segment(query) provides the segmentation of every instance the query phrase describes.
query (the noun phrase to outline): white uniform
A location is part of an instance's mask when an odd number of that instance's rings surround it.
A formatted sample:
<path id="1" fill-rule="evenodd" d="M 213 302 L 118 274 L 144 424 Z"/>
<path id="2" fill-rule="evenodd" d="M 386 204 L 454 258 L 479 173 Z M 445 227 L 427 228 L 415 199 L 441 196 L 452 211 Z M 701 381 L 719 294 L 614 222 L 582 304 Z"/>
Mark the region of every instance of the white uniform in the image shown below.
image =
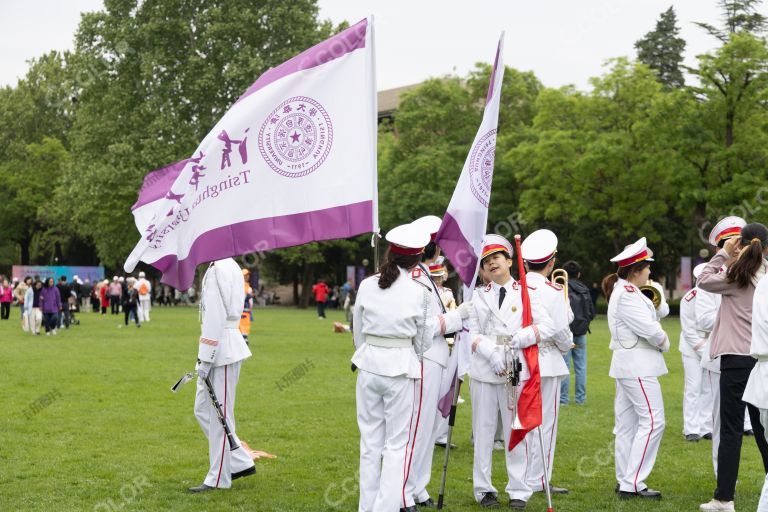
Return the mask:
<path id="1" fill-rule="evenodd" d="M 434 429 L 439 412 L 437 408 L 444 371 L 449 361 L 449 348 L 443 334 L 456 332 L 461 329 L 462 322 L 458 309 L 442 314 L 443 321 L 440 330 L 435 330 L 431 347 L 423 355 L 423 376 L 419 392 L 421 399 L 411 431 L 411 445 L 409 449 L 414 451 L 406 484 L 406 507 L 426 501 L 431 497 L 426 489 L 431 477 L 434 446 Z M 439 292 L 432 282 L 428 270 L 420 265 L 411 274 L 411 278 L 417 281 L 430 291 L 428 314 L 430 318 L 440 316 L 444 310 Z"/>
<path id="2" fill-rule="evenodd" d="M 560 403 L 559 398 L 560 381 L 563 376 L 570 374 L 562 356 L 569 351 L 573 342 L 573 336 L 569 326 L 573 319 L 573 313 L 560 286 L 552 283 L 544 276 L 536 272 L 527 272 L 527 281 L 531 297 L 536 296 L 547 312 L 558 332 L 568 334 L 551 339 L 541 339 L 539 346 L 539 363 L 541 379 L 542 409 L 542 432 L 544 440 L 544 451 L 547 457 L 548 471 L 546 481 L 551 482 L 557 435 L 557 421 Z M 527 473 L 528 484 L 533 491 L 544 490 L 544 467 L 541 456 L 540 438 L 537 429 L 527 433 L 526 440 L 531 450 L 529 454 L 529 465 Z"/>
<path id="3" fill-rule="evenodd" d="M 202 332 L 199 343 L 198 359 L 203 362 L 211 362 L 213 366 L 210 371 L 209 377 L 229 427 L 236 439 L 234 408 L 237 385 L 242 361 L 250 357 L 251 353 L 238 330 L 238 326 L 244 298 L 241 269 L 231 257 L 211 263 L 203 279 L 203 290 L 201 302 Z M 198 378 L 194 413 L 209 442 L 209 456 L 210 468 L 203 484 L 213 487 L 231 488 L 231 474 L 243 471 L 253 466 L 253 460 L 242 447 L 230 452 L 226 435 L 217 415 L 204 382 Z"/>
<path id="4" fill-rule="evenodd" d="M 669 350 L 670 342 L 657 319 L 657 313 L 651 301 L 643 295 L 636 286 L 623 279 L 618 279 L 609 302 L 608 319 L 611 336 L 610 348 L 613 352 L 609 375 L 616 380 L 615 419 L 615 473 L 622 492 L 638 492 L 647 488 L 645 481 L 653 468 L 665 425 L 663 398 L 657 377 L 666 374 L 667 370 L 662 353 Z"/>
<path id="5" fill-rule="evenodd" d="M 469 319 L 469 338 L 472 348 L 469 373 L 471 378 L 472 422 L 474 441 L 473 488 L 475 497 L 478 503 L 486 492 L 498 493 L 491 480 L 492 455 L 498 415 L 501 414 L 503 435 L 505 440 L 505 454 L 508 482 L 505 489 L 510 499 L 527 501 L 533 493 L 527 483 L 526 472 L 530 450 L 525 439 L 510 452 L 508 448 L 513 418 L 508 405 L 507 377 L 496 374 L 491 363 L 493 356 L 505 360 L 505 338 L 513 336 L 518 347 L 526 347 L 553 336 L 556 332 L 546 311 L 535 296 L 530 296 L 534 326 L 522 328 L 522 299 L 519 283 L 511 279 L 505 286 L 506 296 L 499 308 L 500 285 L 492 283 L 481 289 L 477 289 L 473 298 L 474 310 Z M 522 366 L 518 391 L 522 390 L 530 375 L 524 357 L 519 357 Z"/>
<path id="6" fill-rule="evenodd" d="M 358 425 L 361 433 L 360 448 L 360 491 L 359 512 L 395 512 L 405 505 L 405 478 L 411 458 L 410 443 L 410 426 L 416 415 L 418 388 L 416 384 L 421 375 L 421 366 L 416 352 L 428 350 L 432 341 L 432 328 L 428 323 L 430 289 L 411 278 L 411 274 L 400 268 L 400 275 L 387 290 L 378 288 L 378 274 L 363 280 L 358 291 L 354 311 L 354 338 L 356 349 L 352 361 L 358 368 L 356 395 Z"/>
<path id="7" fill-rule="evenodd" d="M 150 282 L 145 278 L 139 278 L 135 286 L 135 288 L 139 294 L 138 312 L 139 322 L 149 322 L 150 320 L 151 299 L 152 293 L 152 287 Z M 142 285 L 146 285 L 146 293 L 141 295 Z"/>
<path id="8" fill-rule="evenodd" d="M 764 277 L 757 285 L 753 300 L 752 321 L 752 334 L 750 354 L 758 360 L 751 372 L 743 396 L 743 400 L 759 409 L 761 422 L 767 433 L 768 431 L 768 280 Z M 766 475 L 757 512 L 768 512 L 768 475 Z"/>
<path id="9" fill-rule="evenodd" d="M 443 375 L 439 394 L 440 400 L 448 393 L 453 383 L 458 364 L 459 350 L 455 348 L 451 353 L 446 367 L 443 371 Z M 433 431 L 434 443 L 446 443 L 449 426 L 449 417 L 443 417 L 442 412 L 438 410 L 436 414 L 435 425 Z M 453 292 L 450 288 L 439 286 L 438 288 L 442 302 L 446 306 L 455 300 Z M 459 335 L 457 333 L 454 339 L 456 341 Z"/>
<path id="10" fill-rule="evenodd" d="M 681 329 L 679 347 L 682 357 L 684 376 L 683 418 L 684 422 L 683 434 L 702 436 L 712 432 L 712 392 L 709 371 L 700 364 L 702 356 L 709 332 L 701 329 L 697 320 L 697 304 L 700 294 L 708 293 L 693 287 L 683 298 L 680 303 L 680 315 Z"/>

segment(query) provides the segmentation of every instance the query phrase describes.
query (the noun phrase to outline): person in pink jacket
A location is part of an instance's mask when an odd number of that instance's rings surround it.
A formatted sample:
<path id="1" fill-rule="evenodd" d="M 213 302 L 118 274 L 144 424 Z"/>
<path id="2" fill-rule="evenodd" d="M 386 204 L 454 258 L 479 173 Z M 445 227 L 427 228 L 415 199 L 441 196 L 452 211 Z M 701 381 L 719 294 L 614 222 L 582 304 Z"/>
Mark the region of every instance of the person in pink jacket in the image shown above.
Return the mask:
<path id="1" fill-rule="evenodd" d="M 3 278 L 0 284 L 0 319 L 4 320 L 8 320 L 10 315 L 11 304 L 13 299 L 13 289 L 7 278 Z"/>

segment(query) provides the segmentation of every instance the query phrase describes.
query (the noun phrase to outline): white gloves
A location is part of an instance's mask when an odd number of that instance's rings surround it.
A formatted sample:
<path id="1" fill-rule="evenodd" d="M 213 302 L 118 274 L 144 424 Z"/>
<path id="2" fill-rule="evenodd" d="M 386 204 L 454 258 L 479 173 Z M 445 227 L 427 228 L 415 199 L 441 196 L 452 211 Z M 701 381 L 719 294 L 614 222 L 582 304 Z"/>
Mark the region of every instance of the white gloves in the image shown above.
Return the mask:
<path id="1" fill-rule="evenodd" d="M 495 373 L 500 376 L 506 374 L 506 367 L 499 352 L 494 350 L 491 354 L 489 361 L 492 368 Z"/>
<path id="2" fill-rule="evenodd" d="M 212 367 L 212 363 L 208 362 L 200 362 L 197 371 L 198 375 L 200 379 L 205 380 L 209 374 Z"/>
<path id="3" fill-rule="evenodd" d="M 537 330 L 532 326 L 528 326 L 516 332 L 513 336 L 509 344 L 512 348 L 519 349 L 526 348 L 535 344 L 538 342 L 537 337 Z"/>
<path id="4" fill-rule="evenodd" d="M 474 307 L 471 301 L 467 301 L 462 303 L 457 309 L 462 319 L 465 320 L 469 318 L 472 311 Z"/>

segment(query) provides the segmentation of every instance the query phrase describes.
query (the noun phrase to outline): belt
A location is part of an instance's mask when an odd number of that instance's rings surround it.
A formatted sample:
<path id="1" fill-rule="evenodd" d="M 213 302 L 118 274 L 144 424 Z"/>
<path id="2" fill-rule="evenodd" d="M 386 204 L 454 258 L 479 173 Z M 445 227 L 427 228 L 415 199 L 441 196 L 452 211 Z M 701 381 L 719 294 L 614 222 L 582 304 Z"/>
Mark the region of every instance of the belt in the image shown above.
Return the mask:
<path id="1" fill-rule="evenodd" d="M 240 320 L 236 320 L 227 320 L 226 323 L 226 328 L 229 329 L 239 329 L 239 324 Z"/>
<path id="2" fill-rule="evenodd" d="M 540 349 L 545 348 L 553 347 L 556 345 L 554 341 L 542 341 L 538 344 Z"/>
<path id="3" fill-rule="evenodd" d="M 511 342 L 512 337 L 511 336 L 503 335 L 496 335 L 495 337 L 496 345 L 505 345 Z"/>
<path id="4" fill-rule="evenodd" d="M 768 355 L 759 355 L 757 356 L 756 357 L 757 361 L 762 363 L 767 362 L 768 362 Z"/>
<path id="5" fill-rule="evenodd" d="M 409 348 L 413 346 L 413 342 L 411 338 L 397 338 L 383 337 L 372 335 L 365 335 L 365 340 L 368 345 L 389 348 Z"/>

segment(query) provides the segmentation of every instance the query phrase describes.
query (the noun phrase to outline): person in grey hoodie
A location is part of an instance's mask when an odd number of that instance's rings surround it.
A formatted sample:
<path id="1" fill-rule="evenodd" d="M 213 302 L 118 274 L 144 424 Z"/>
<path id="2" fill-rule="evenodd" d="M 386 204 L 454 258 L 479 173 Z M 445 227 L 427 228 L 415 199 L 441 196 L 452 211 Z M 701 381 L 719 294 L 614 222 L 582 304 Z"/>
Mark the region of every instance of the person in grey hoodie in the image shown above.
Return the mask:
<path id="1" fill-rule="evenodd" d="M 744 402 L 742 398 L 750 373 L 756 362 L 750 355 L 752 335 L 752 314 L 753 300 L 757 283 L 768 273 L 768 262 L 763 258 L 768 252 L 768 228 L 761 224 L 754 223 L 743 226 L 740 237 L 732 237 L 709 262 L 700 275 L 698 285 L 703 290 L 722 295 L 722 303 L 711 336 L 710 357 L 714 359 L 719 357 L 721 362 L 720 393 L 720 444 L 718 450 L 717 486 L 712 500 L 700 506 L 701 511 L 733 511 L 735 488 L 738 473 L 744 421 Z M 764 467 L 768 473 L 768 446 L 757 408 L 750 404 L 747 407 L 755 433 L 755 438 L 762 457 Z"/>

